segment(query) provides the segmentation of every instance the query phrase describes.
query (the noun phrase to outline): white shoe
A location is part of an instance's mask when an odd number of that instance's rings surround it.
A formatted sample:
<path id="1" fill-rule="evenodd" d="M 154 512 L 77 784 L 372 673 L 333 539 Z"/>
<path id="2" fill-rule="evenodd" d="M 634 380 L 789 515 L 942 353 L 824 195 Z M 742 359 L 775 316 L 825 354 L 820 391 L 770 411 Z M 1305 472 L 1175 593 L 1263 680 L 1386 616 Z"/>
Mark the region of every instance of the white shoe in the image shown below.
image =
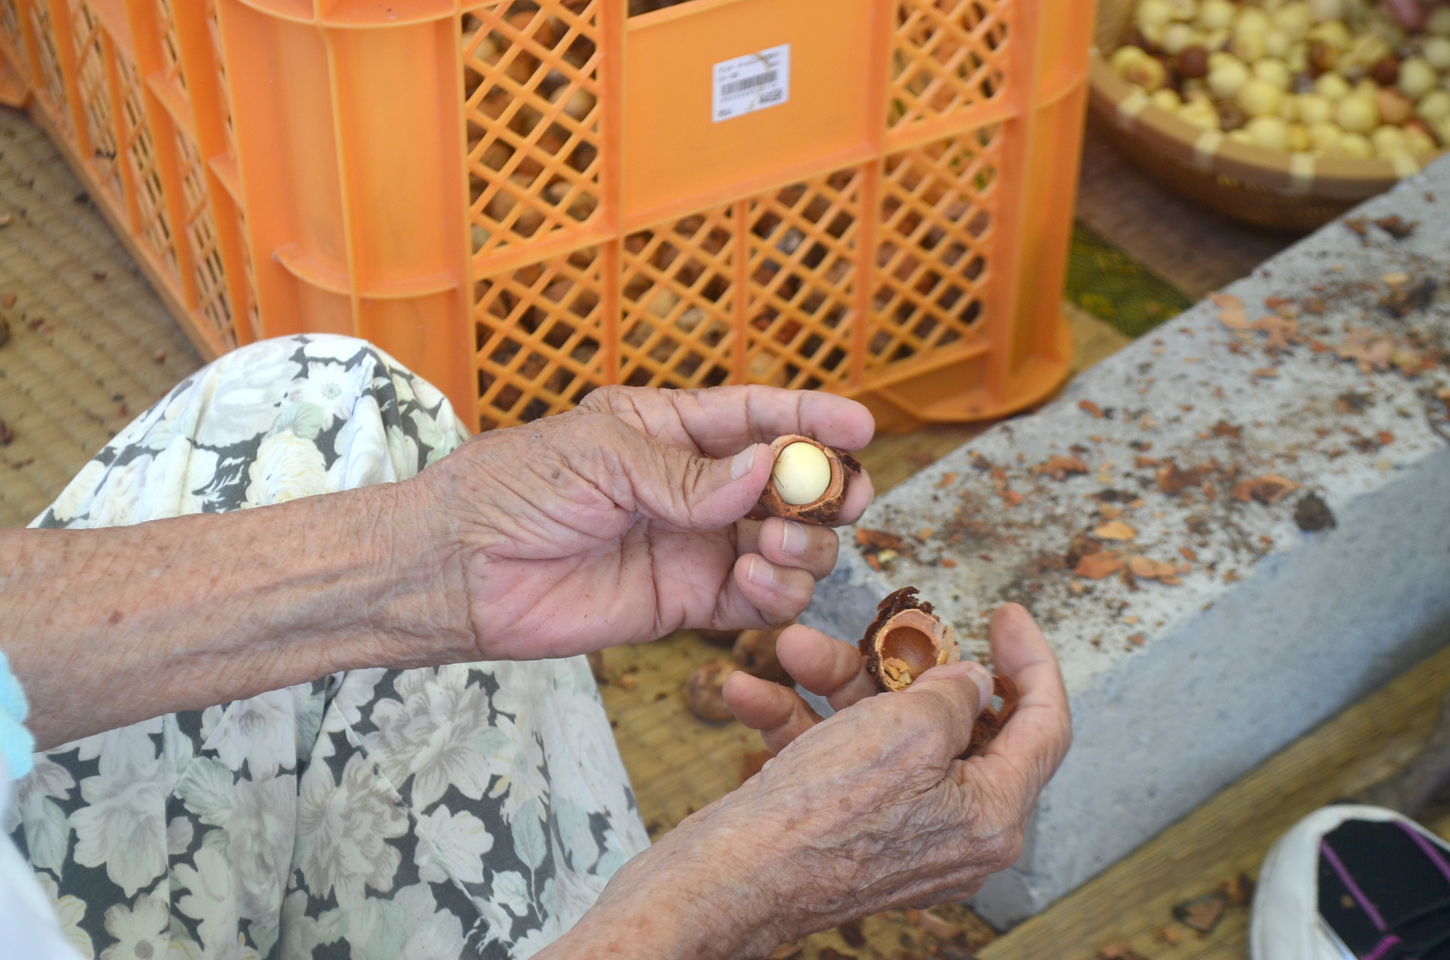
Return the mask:
<path id="1" fill-rule="evenodd" d="M 1395 811 L 1378 807 L 1344 804 L 1322 808 L 1300 821 L 1274 844 L 1263 863 L 1254 900 L 1250 932 L 1250 960 L 1450 960 L 1450 844 Z"/>

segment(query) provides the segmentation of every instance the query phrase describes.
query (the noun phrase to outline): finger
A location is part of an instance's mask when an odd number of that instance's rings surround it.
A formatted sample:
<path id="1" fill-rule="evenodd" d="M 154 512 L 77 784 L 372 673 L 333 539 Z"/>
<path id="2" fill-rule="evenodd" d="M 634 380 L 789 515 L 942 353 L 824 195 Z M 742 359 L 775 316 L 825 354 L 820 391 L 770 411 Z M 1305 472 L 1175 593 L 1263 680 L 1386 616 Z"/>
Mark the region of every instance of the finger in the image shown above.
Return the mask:
<path id="1" fill-rule="evenodd" d="M 803 688 L 826 699 L 834 709 L 841 710 L 878 692 L 877 685 L 867 672 L 865 659 L 854 646 L 835 639 L 822 632 L 803 625 L 795 625 L 786 629 L 777 640 L 776 652 L 782 666 Z"/>
<path id="2" fill-rule="evenodd" d="M 850 473 L 848 470 L 846 493 L 842 506 L 837 515 L 837 525 L 852 524 L 859 520 L 874 499 L 874 489 L 869 475 L 864 466 L 859 473 Z"/>
<path id="3" fill-rule="evenodd" d="M 987 747 L 983 757 L 1006 759 L 1024 773 L 1015 802 L 1025 805 L 1033 803 L 1042 787 L 1056 770 L 1071 743 L 1071 722 L 1067 695 L 1056 659 L 1045 637 L 1029 613 L 1019 605 L 1007 604 L 995 610 L 988 629 L 994 662 L 999 672 L 1011 678 L 1018 689 L 1020 699 L 1016 710 L 1001 732 Z"/>
<path id="4" fill-rule="evenodd" d="M 724 460 L 703 457 L 644 434 L 610 414 L 592 413 L 564 420 L 574 442 L 556 446 L 572 470 L 601 490 L 622 508 L 679 530 L 711 530 L 725 527 L 744 517 L 757 502 L 774 466 L 767 445 L 748 445 Z"/>
<path id="5" fill-rule="evenodd" d="M 733 572 L 732 582 L 740 597 L 758 612 L 770 624 L 781 625 L 795 618 L 809 605 L 816 578 L 808 571 L 772 564 L 758 553 L 737 557 Z"/>
<path id="6" fill-rule="evenodd" d="M 583 409 L 604 410 L 638 426 L 644 432 L 676 445 L 689 445 L 705 455 L 718 458 L 729 457 L 752 443 L 768 442 L 784 434 L 808 434 L 831 446 L 853 451 L 865 446 L 874 434 L 874 418 L 863 405 L 845 398 L 817 391 L 795 391 L 753 385 L 721 387 L 702 390 L 659 390 L 644 388 L 607 387 L 594 391 L 580 404 Z"/>
<path id="7" fill-rule="evenodd" d="M 698 391 L 670 391 L 670 397 L 681 424 L 702 451 L 715 456 L 727 455 L 751 442 L 769 442 L 785 434 L 810 435 L 830 446 L 854 451 L 865 446 L 874 434 L 874 419 L 867 408 L 853 400 L 818 391 L 795 391 L 755 385 L 716 388 Z"/>
<path id="8" fill-rule="evenodd" d="M 744 520 L 737 524 L 737 550 L 740 554 L 759 553 L 775 566 L 791 567 L 807 571 L 817 580 L 824 579 L 834 568 L 839 550 L 839 539 L 835 531 L 829 528 L 780 518 L 770 518 L 763 521 Z"/>
<path id="9" fill-rule="evenodd" d="M 984 666 L 976 661 L 966 660 L 934 667 L 925 672 L 905 690 L 892 696 L 895 700 L 913 699 L 912 707 L 923 712 L 916 723 L 932 735 L 921 738 L 921 745 L 933 755 L 932 759 L 945 767 L 966 751 L 970 743 L 972 727 L 983 706 L 988 703 L 992 694 L 992 677 Z"/>
<path id="10" fill-rule="evenodd" d="M 738 671 L 728 676 L 722 691 L 726 703 L 739 721 L 746 726 L 760 731 L 767 748 L 777 754 L 800 735 L 822 720 L 794 690 Z"/>

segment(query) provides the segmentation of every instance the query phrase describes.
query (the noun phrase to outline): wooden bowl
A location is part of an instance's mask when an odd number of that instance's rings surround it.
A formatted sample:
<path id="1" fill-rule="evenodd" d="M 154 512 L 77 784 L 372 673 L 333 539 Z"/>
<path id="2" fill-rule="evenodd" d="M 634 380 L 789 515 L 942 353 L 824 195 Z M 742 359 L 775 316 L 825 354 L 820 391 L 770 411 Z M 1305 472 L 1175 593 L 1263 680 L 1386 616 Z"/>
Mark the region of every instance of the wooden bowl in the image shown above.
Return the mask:
<path id="1" fill-rule="evenodd" d="M 1113 51 L 1125 35 L 1134 5 L 1133 0 L 1101 0 L 1090 72 L 1090 111 L 1107 137 L 1145 171 L 1182 194 L 1238 220 L 1258 226 L 1302 233 L 1315 229 L 1422 168 L 1439 154 L 1390 160 L 1315 156 L 1309 153 L 1291 153 L 1235 142 L 1219 131 L 1204 131 L 1153 105 L 1146 94 L 1114 73 L 1101 51 Z"/>

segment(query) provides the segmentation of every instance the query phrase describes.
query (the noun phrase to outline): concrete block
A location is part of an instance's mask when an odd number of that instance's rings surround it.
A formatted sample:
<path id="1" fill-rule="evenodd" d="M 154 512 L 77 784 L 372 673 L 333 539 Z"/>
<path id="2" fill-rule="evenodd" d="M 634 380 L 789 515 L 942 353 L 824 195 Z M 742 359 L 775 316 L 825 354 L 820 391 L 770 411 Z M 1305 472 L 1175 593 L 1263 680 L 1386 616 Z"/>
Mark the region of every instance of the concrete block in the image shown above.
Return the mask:
<path id="1" fill-rule="evenodd" d="M 1120 858 L 1293 740 L 1450 640 L 1450 400 L 1450 298 L 1450 162 L 1442 162 L 1350 214 L 1298 244 L 1225 292 L 1242 300 L 1244 314 L 1205 301 L 1090 371 L 1039 412 L 1003 423 L 878 500 L 859 525 L 902 537 L 901 550 L 871 557 L 843 530 L 842 559 L 802 620 L 849 641 L 859 639 L 880 597 L 903 585 L 915 585 L 959 631 L 966 653 L 985 659 L 985 618 L 1002 601 L 1021 601 L 1038 617 L 1060 657 L 1073 705 L 1076 740 L 1067 762 L 1043 794 L 1020 863 L 990 880 L 974 904 L 992 922 L 1005 925 L 1037 912 Z M 1179 584 L 1120 573 L 1096 581 L 1073 573 L 1080 554 L 1095 547 L 1172 566 Z M 1272 474 L 1297 485 L 1277 502 L 1261 502 L 1244 483 Z M 1168 463 L 1200 475 L 1171 496 L 1158 479 Z M 1087 471 L 1056 478 L 1041 469 L 1054 457 L 1077 457 Z M 1372 221 L 1395 215 L 1420 224 L 1400 240 Z M 1316 527 L 1311 494 L 1326 506 L 1334 526 Z"/>

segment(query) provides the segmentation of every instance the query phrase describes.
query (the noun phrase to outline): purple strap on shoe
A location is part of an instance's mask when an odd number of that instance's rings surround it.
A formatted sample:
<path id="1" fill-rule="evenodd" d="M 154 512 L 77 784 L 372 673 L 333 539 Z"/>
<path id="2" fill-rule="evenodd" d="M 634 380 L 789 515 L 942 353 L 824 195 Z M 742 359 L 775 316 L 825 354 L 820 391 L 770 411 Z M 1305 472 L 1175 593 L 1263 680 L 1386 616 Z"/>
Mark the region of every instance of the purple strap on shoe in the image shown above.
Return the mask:
<path id="1" fill-rule="evenodd" d="M 1450 864 L 1445 860 L 1440 851 L 1421 834 L 1408 825 L 1401 821 L 1396 821 L 1396 825 L 1401 829 L 1412 839 L 1431 862 L 1435 864 L 1447 881 L 1450 882 Z"/>
<path id="2" fill-rule="evenodd" d="M 1377 929 L 1382 932 L 1386 929 L 1386 924 L 1378 911 L 1362 891 L 1342 862 L 1327 841 L 1321 840 L 1321 853 L 1337 874 L 1356 902 L 1371 920 Z"/>
<path id="3" fill-rule="evenodd" d="M 1401 939 L 1395 935 L 1390 935 L 1383 938 L 1372 951 L 1364 956 L 1361 960 L 1380 960 L 1389 949 L 1401 942 Z"/>

